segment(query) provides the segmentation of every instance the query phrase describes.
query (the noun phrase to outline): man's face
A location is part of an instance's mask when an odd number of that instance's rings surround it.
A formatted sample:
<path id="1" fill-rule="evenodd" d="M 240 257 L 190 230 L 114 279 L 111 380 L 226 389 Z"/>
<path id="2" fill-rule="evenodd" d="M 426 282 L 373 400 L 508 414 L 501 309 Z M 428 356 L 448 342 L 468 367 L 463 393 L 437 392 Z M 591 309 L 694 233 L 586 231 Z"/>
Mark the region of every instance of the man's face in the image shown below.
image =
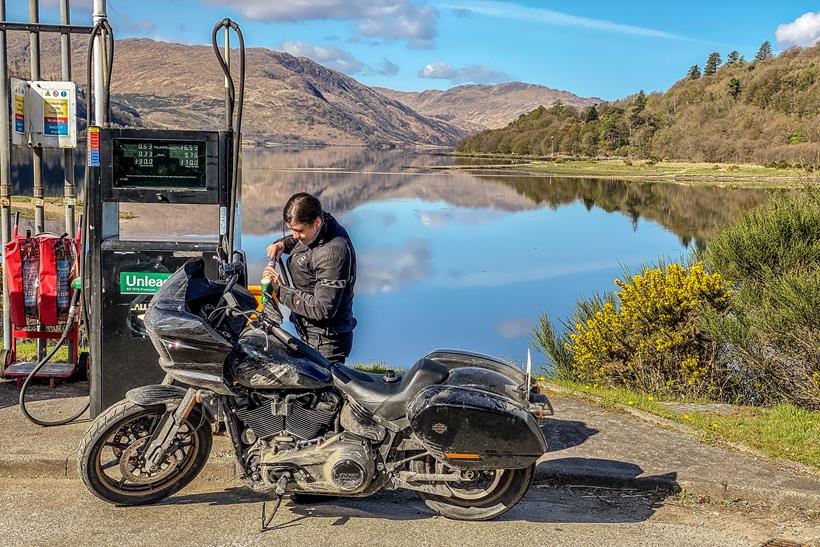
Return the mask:
<path id="1" fill-rule="evenodd" d="M 314 222 L 307 224 L 301 223 L 297 221 L 294 221 L 287 224 L 292 233 L 292 237 L 298 241 L 306 245 L 312 240 L 321 225 L 321 218 L 317 218 Z"/>

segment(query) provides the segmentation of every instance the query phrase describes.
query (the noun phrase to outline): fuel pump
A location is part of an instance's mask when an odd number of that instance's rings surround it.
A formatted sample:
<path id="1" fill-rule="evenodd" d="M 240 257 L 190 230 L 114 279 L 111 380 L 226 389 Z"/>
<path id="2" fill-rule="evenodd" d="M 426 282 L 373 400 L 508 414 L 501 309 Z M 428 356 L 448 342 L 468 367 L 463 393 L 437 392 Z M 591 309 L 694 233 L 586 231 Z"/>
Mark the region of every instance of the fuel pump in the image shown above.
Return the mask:
<path id="1" fill-rule="evenodd" d="M 92 418 L 123 397 L 128 389 L 162 380 L 157 353 L 145 332 L 142 318 L 151 297 L 174 272 L 191 258 L 204 257 L 211 275 L 215 275 L 219 257 L 233 259 L 239 238 L 236 221 L 240 191 L 241 126 L 244 94 L 245 61 L 244 38 L 237 23 L 226 18 L 213 26 L 212 44 L 226 81 L 226 126 L 223 130 L 195 131 L 110 128 L 110 83 L 114 47 L 112 27 L 104 20 L 96 25 L 91 41 L 99 34 L 105 34 L 107 59 L 105 93 L 95 101 L 103 101 L 105 117 L 91 126 L 91 94 L 87 97 L 87 159 L 80 276 L 70 314 L 85 321 L 91 355 L 89 404 Z M 239 85 L 237 90 L 229 66 L 217 44 L 218 31 L 235 32 L 239 40 Z M 194 234 L 185 229 L 185 219 L 201 221 L 211 215 L 213 231 Z M 25 416 L 41 425 L 57 425 L 32 418 L 25 408 L 25 391 L 36 370 L 26 380 L 19 400 Z M 128 208 L 141 210 L 137 218 L 126 223 Z M 91 81 L 91 47 L 89 47 L 88 76 Z M 37 365 L 42 366 L 55 353 L 56 348 Z M 78 295 L 82 295 L 82 314 L 78 313 Z M 176 230 L 170 227 L 169 219 L 177 219 Z"/>
<path id="2" fill-rule="evenodd" d="M 151 297 L 174 272 L 191 258 L 205 257 L 209 275 L 217 275 L 218 253 L 232 258 L 237 237 L 235 219 L 239 189 L 240 130 L 244 89 L 244 40 L 238 25 L 227 19 L 217 23 L 213 31 L 213 46 L 228 83 L 228 117 L 232 125 L 220 131 L 192 131 L 102 128 L 89 128 L 89 161 L 90 171 L 87 251 L 89 259 L 84 285 L 91 314 L 88 333 L 91 352 L 91 415 L 95 416 L 123 397 L 130 388 L 161 381 L 163 377 L 156 351 L 146 334 L 142 319 Z M 239 90 L 237 94 L 227 65 L 215 41 L 220 28 L 232 29 L 238 34 L 240 47 Z M 168 230 L 166 222 L 154 222 L 150 216 L 201 221 L 209 215 L 219 230 L 203 235 Z M 126 204 L 142 211 L 133 222 L 142 226 L 138 234 L 128 233 L 121 221 L 121 213 Z M 184 229 L 188 222 L 177 224 Z"/>

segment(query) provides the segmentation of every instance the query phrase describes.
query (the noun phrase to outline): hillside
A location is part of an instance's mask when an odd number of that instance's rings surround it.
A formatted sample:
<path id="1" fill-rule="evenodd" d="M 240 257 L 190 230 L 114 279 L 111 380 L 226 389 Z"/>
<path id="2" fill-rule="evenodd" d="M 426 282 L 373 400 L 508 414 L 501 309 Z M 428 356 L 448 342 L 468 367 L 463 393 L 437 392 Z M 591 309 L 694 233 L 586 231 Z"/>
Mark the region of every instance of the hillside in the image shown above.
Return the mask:
<path id="1" fill-rule="evenodd" d="M 494 129 L 503 127 L 520 116 L 529 112 L 540 105 L 549 106 L 558 101 L 568 105 L 583 108 L 603 101 L 597 98 L 583 98 L 566 91 L 558 90 L 543 86 L 516 82 L 491 85 L 463 85 L 446 90 L 430 90 L 422 92 L 407 92 L 376 88 L 380 92 L 401 102 L 423 114 L 449 122 L 472 133 L 485 129 Z"/>
<path id="2" fill-rule="evenodd" d="M 468 133 L 442 120 L 422 115 L 396 100 L 383 95 L 345 75 L 322 66 L 308 59 L 266 49 L 254 48 L 247 50 L 247 74 L 243 136 L 250 140 L 294 143 L 450 145 Z M 116 42 L 112 87 L 112 100 L 116 121 L 124 125 L 164 128 L 196 128 L 221 127 L 224 119 L 224 97 L 223 76 L 210 46 L 195 46 L 141 39 L 130 39 Z M 10 32 L 9 37 L 9 63 L 13 75 L 28 77 L 28 33 Z M 43 79 L 56 79 L 59 75 L 59 43 L 56 37 L 43 37 L 41 41 Z M 75 40 L 72 44 L 72 63 L 76 81 L 85 81 L 86 40 Z"/>
<path id="3" fill-rule="evenodd" d="M 589 156 L 627 156 L 641 158 L 674 159 L 694 161 L 767 164 L 781 162 L 820 166 L 820 47 L 789 49 L 775 58 L 747 63 L 743 61 L 722 65 L 715 74 L 677 81 L 668 91 L 645 96 L 643 92 L 624 99 L 581 110 L 565 105 L 537 109 L 502 129 L 485 131 L 459 142 L 456 149 L 463 152 L 550 154 L 554 145 L 556 153 Z"/>

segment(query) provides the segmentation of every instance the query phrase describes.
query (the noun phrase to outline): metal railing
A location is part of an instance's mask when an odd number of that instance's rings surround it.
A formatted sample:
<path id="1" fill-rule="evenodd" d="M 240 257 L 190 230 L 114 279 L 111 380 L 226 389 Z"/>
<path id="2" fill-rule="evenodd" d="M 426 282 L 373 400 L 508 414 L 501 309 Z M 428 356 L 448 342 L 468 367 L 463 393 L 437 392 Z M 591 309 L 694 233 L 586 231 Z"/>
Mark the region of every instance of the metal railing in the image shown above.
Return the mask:
<path id="1" fill-rule="evenodd" d="M 40 54 L 40 33 L 59 33 L 61 54 L 61 80 L 71 82 L 71 34 L 91 34 L 93 26 L 70 25 L 70 0 L 60 0 L 60 24 L 44 24 L 39 22 L 40 13 L 38 0 L 29 0 L 29 23 L 7 22 L 6 0 L 0 0 L 0 232 L 3 246 L 11 240 L 11 165 L 9 73 L 7 31 L 29 32 L 30 66 L 30 80 L 41 79 Z M 63 149 L 65 225 L 65 231 L 73 237 L 75 231 L 75 212 L 76 192 L 73 149 Z M 44 191 L 42 176 L 42 147 L 32 147 L 34 226 L 36 233 L 45 231 Z M 3 341 L 6 348 L 10 346 L 12 333 L 8 301 L 8 289 L 3 282 Z M 94 5 L 102 3 L 102 13 L 104 18 L 104 3 L 97 0 Z M 38 347 L 38 355 L 44 351 L 44 347 Z M 0 362 L 0 374 L 5 364 Z"/>

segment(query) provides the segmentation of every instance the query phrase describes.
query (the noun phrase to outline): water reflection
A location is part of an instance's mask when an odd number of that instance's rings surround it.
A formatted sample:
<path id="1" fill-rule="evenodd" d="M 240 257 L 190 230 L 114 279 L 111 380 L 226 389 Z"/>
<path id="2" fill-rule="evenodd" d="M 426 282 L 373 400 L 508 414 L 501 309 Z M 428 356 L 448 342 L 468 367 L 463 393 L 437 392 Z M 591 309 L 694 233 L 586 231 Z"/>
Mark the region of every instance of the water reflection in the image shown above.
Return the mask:
<path id="1" fill-rule="evenodd" d="M 695 243 L 703 244 L 742 210 L 764 201 L 767 192 L 528 175 L 513 171 L 474 172 L 423 168 L 452 163 L 452 158 L 395 150 L 328 147 L 307 149 L 245 149 L 243 168 L 243 246 L 248 253 L 250 275 L 256 280 L 265 264 L 264 247 L 282 233 L 281 207 L 290 195 L 301 190 L 316 194 L 350 231 L 360 257 L 355 311 L 359 321 L 351 361 L 386 361 L 402 368 L 436 347 L 458 347 L 521 360 L 526 356 L 530 327 L 542 312 L 565 317 L 578 296 L 611 287 L 622 266 L 636 266 L 659 257 L 677 257 Z M 153 205 L 126 223 L 166 225 L 158 206 Z M 45 184 L 49 195 L 61 195 L 62 172 Z M 193 233 L 204 220 L 188 216 L 188 233 Z M 23 183 L 15 183 L 16 193 L 30 193 Z"/>
<path id="2" fill-rule="evenodd" d="M 359 319 L 352 361 L 384 360 L 401 367 L 435 347 L 459 347 L 522 360 L 526 354 L 530 329 L 541 312 L 565 316 L 578 296 L 610 287 L 623 266 L 636 266 L 659 257 L 677 257 L 695 242 L 704 242 L 741 210 L 765 200 L 766 192 L 524 175 L 518 172 L 479 172 L 435 170 L 407 166 L 447 164 L 451 158 L 415 154 L 402 150 L 379 151 L 335 148 L 310 150 L 306 155 L 272 150 L 245 151 L 244 245 L 251 258 L 251 276 L 258 275 L 264 264 L 262 255 L 268 242 L 282 233 L 281 206 L 294 191 L 314 192 L 350 231 L 359 255 L 356 313 Z"/>

